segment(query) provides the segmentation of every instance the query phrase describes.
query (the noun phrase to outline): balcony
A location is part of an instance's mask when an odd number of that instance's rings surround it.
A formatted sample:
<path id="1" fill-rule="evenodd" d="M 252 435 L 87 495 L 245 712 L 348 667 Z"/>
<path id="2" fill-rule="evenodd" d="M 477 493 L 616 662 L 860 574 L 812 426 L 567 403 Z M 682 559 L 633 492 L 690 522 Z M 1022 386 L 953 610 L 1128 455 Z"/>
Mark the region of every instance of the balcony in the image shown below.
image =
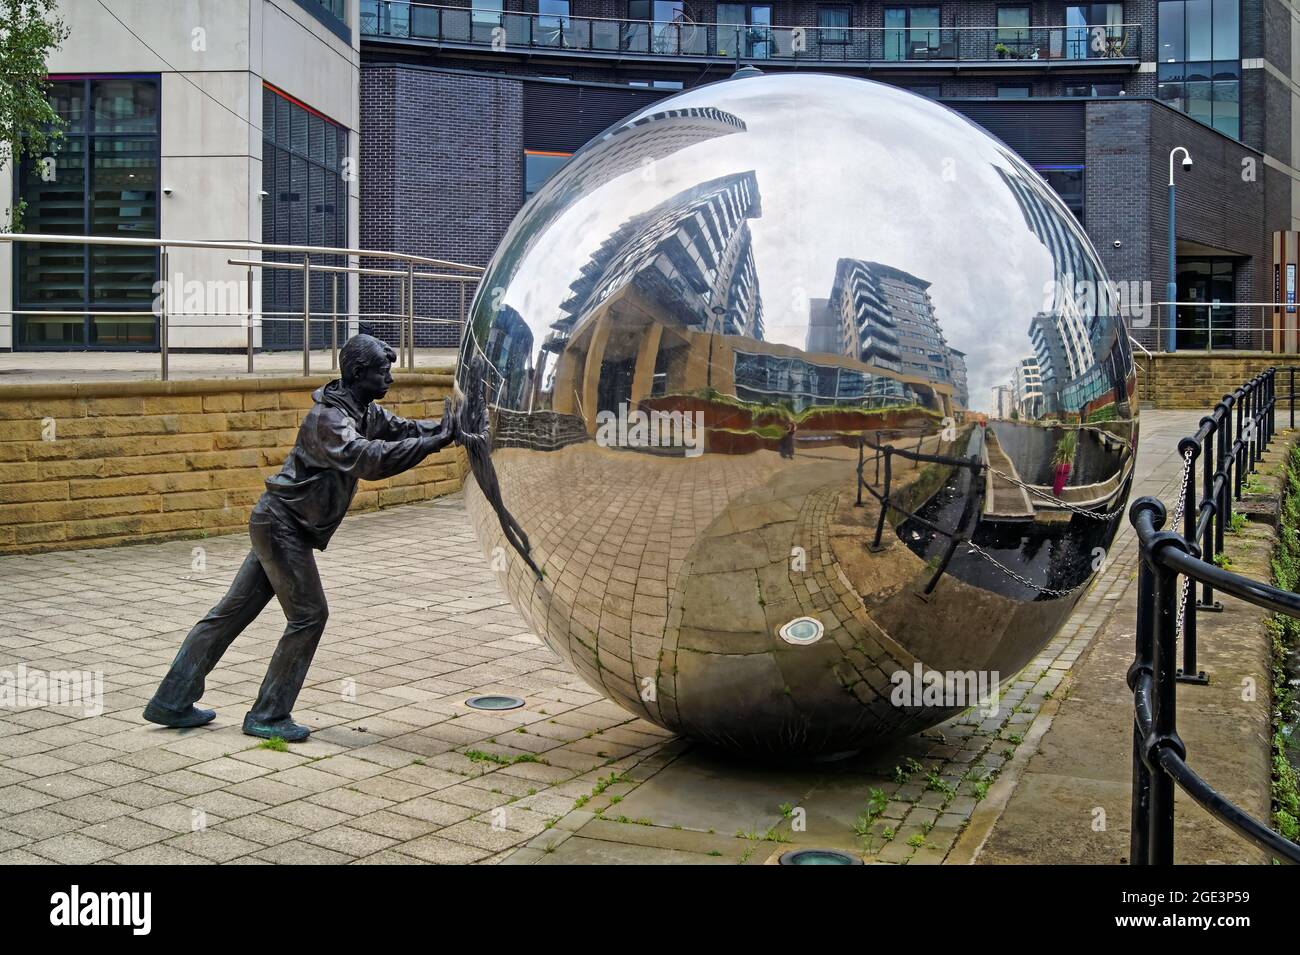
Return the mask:
<path id="1" fill-rule="evenodd" d="M 440 48 L 625 60 L 734 61 L 914 68 L 975 64 L 999 68 L 1133 68 L 1139 63 L 1141 28 L 1138 24 L 1009 28 L 825 28 L 790 26 L 758 26 L 730 23 L 664 22 L 507 12 L 384 0 L 362 0 L 360 18 L 362 36 L 369 40 L 406 41 Z"/>

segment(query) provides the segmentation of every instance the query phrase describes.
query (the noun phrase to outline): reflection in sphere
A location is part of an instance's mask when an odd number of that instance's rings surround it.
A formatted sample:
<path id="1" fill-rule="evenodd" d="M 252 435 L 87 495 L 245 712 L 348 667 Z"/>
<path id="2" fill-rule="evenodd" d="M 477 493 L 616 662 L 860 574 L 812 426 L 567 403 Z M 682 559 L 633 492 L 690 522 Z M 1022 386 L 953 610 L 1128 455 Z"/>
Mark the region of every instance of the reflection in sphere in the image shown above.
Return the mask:
<path id="1" fill-rule="evenodd" d="M 930 100 L 870 81 L 807 74 L 734 78 L 662 100 L 608 129 L 561 168 L 519 213 L 488 268 L 471 309 L 456 383 L 463 394 L 485 377 L 497 492 L 466 482 L 467 503 L 479 538 L 514 606 L 577 674 L 631 712 L 684 735 L 748 753 L 806 756 L 855 748 L 934 725 L 975 703 L 976 682 L 1012 678 L 1055 634 L 1090 581 L 1097 555 L 1111 544 L 1128 493 L 1137 433 L 1132 352 L 1100 262 L 1079 223 L 1034 170 L 981 128 Z"/>

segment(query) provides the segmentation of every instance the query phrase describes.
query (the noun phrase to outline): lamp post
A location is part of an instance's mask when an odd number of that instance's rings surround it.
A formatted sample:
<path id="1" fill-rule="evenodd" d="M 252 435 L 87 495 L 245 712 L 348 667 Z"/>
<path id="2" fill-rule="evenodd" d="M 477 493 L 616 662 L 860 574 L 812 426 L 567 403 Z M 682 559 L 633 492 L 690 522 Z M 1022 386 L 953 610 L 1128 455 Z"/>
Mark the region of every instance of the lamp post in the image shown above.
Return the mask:
<path id="1" fill-rule="evenodd" d="M 1167 300 L 1170 304 L 1170 310 L 1168 328 L 1167 351 L 1172 352 L 1176 351 L 1176 303 L 1177 296 L 1176 283 L 1176 215 L 1174 169 L 1174 160 L 1177 153 L 1182 152 L 1184 158 L 1182 164 L 1184 171 L 1192 169 L 1192 160 L 1186 147 L 1178 146 L 1171 150 L 1169 158 L 1168 201 L 1168 265 Z"/>

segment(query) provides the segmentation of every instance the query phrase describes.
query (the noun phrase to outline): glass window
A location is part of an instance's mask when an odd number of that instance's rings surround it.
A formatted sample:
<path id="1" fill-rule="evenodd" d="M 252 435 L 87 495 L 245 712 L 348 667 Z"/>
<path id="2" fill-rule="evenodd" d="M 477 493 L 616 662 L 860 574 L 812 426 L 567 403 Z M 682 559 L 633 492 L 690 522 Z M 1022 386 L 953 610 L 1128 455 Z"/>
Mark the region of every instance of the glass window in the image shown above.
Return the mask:
<path id="1" fill-rule="evenodd" d="M 1029 98 L 1032 94 L 1032 90 L 1030 84 L 1002 84 L 997 89 L 997 98 L 1002 99 L 1016 99 Z"/>
<path id="2" fill-rule="evenodd" d="M 1215 59 L 1236 59 L 1240 57 L 1239 38 L 1239 13 L 1238 0 L 1213 0 L 1212 29 L 1212 54 Z"/>
<path id="3" fill-rule="evenodd" d="M 823 5 L 818 8 L 818 38 L 820 43 L 824 45 L 830 44 L 842 45 L 847 43 L 849 35 L 847 29 L 851 24 L 851 7 L 847 5 L 837 5 L 829 6 Z"/>
<path id="4" fill-rule="evenodd" d="M 885 60 L 900 60 L 912 58 L 928 59 L 932 51 L 938 52 L 940 40 L 940 11 L 938 6 L 888 7 L 884 9 L 884 26 Z"/>
<path id="5" fill-rule="evenodd" d="M 158 81 L 154 78 L 109 78 L 92 80 L 56 80 L 49 90 L 53 107 L 70 125 L 50 156 L 24 157 L 17 179 L 19 192 L 28 205 L 26 229 L 31 232 L 154 238 L 158 235 Z M 153 298 L 158 272 L 158 255 L 154 248 L 20 245 L 15 262 L 16 298 L 20 308 L 74 310 L 80 308 L 143 310 Z M 156 341 L 156 323 L 152 317 L 103 318 L 88 316 L 18 317 L 14 342 L 17 347 L 149 346 Z"/>
<path id="6" fill-rule="evenodd" d="M 571 154 L 567 153 L 526 150 L 524 154 L 524 182 L 525 198 L 529 198 L 538 191 L 547 180 L 567 161 Z"/>
<path id="7" fill-rule="evenodd" d="M 1180 62 L 1185 60 L 1184 47 L 1184 0 L 1164 0 L 1159 4 L 1158 57 L 1159 62 Z"/>
<path id="8" fill-rule="evenodd" d="M 348 154 L 348 131 L 329 119 L 290 100 L 268 86 L 263 88 L 263 115 L 275 117 L 273 122 L 264 123 L 262 151 L 262 240 L 267 243 L 341 247 L 347 244 L 347 185 L 342 176 L 342 165 Z M 265 314 L 262 338 L 263 348 L 302 348 L 301 321 L 277 321 L 277 313 L 301 312 L 303 307 L 301 274 L 282 269 L 267 269 L 262 276 L 262 307 Z M 333 293 L 334 274 L 312 273 L 311 298 L 313 312 L 328 311 Z M 315 322 L 312 329 L 312 345 L 326 347 L 329 341 L 329 323 Z M 268 252 L 263 256 L 269 260 L 301 262 L 301 256 Z M 338 274 L 339 299 L 346 301 L 348 276 Z M 321 265 L 346 265 L 343 257 L 322 257 Z"/>
<path id="9" fill-rule="evenodd" d="M 1212 56 L 1211 0 L 1186 0 L 1184 10 L 1185 32 L 1185 59 L 1190 60 L 1209 60 Z"/>
<path id="10" fill-rule="evenodd" d="M 1240 134 L 1240 111 L 1239 14 L 1236 0 L 1164 0 L 1159 5 L 1158 98 L 1234 138 Z M 1212 63 L 1211 56 L 1223 59 Z"/>
<path id="11" fill-rule="evenodd" d="M 997 23 L 998 27 L 996 42 L 1017 54 L 1027 54 L 1030 50 L 1030 7 L 1026 6 L 1002 6 L 997 9 Z"/>

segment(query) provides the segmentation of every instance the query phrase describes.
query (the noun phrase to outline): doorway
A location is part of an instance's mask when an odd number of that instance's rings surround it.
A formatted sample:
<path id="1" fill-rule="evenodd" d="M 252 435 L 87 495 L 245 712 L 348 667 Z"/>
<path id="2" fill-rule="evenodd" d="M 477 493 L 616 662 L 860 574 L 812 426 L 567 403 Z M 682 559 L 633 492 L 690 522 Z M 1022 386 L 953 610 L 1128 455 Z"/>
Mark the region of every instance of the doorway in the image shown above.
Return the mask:
<path id="1" fill-rule="evenodd" d="M 1226 349 L 1233 347 L 1235 340 L 1235 304 L 1236 299 L 1235 276 L 1236 260 L 1229 257 L 1179 257 L 1177 261 L 1176 289 L 1178 303 L 1195 303 L 1177 307 L 1177 349 L 1182 350 Z"/>

